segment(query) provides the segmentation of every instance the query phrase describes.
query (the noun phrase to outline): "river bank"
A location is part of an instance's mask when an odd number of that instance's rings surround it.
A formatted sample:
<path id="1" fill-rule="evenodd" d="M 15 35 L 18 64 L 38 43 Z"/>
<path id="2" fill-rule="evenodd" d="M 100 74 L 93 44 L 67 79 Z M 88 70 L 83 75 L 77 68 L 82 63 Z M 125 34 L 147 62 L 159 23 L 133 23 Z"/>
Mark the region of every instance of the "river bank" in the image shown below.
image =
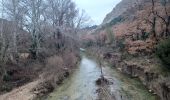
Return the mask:
<path id="1" fill-rule="evenodd" d="M 44 67 L 39 75 L 37 75 L 37 78 L 33 79 L 32 80 L 32 81 L 14 89 L 11 91 L 4 94 L 0 95 L 0 100 L 36 100 L 50 93 L 56 88 L 62 84 L 64 80 L 68 78 L 74 71 L 74 70 L 78 64 L 80 60 L 80 57 L 70 52 L 69 51 L 69 55 L 68 53 L 66 58 L 66 56 L 58 56 L 56 55 L 46 58 L 44 62 Z M 64 60 L 68 60 L 69 58 L 69 61 L 65 62 L 62 61 Z"/>

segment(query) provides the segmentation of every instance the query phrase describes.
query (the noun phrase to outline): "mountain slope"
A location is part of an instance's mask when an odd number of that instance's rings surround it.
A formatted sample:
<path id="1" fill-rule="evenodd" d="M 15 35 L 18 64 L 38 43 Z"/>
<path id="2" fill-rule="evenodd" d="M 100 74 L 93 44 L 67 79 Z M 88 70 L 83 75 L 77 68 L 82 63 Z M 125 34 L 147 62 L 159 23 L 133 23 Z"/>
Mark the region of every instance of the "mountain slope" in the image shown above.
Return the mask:
<path id="1" fill-rule="evenodd" d="M 160 98 L 160 100 L 169 100 L 170 96 L 170 73 L 161 62 L 155 55 L 156 48 L 161 41 L 164 40 L 170 36 L 166 35 L 166 27 L 168 27 L 168 31 L 170 32 L 170 25 L 166 26 L 165 21 L 167 22 L 168 19 L 170 19 L 170 0 L 167 0 L 167 4 L 166 7 L 160 2 L 162 0 L 155 0 L 154 12 L 155 12 L 164 19 L 167 19 L 164 21 L 159 17 L 154 15 L 152 11 L 152 5 L 151 0 L 122 0 L 106 17 L 103 22 L 101 26 L 92 34 L 88 34 L 84 40 L 86 41 L 85 44 L 90 47 L 91 51 L 93 50 L 95 52 L 99 50 L 93 46 L 99 45 L 103 47 L 103 49 L 100 49 L 100 55 L 107 58 L 117 69 L 124 73 L 132 76 L 133 77 L 138 77 L 142 82 L 153 94 L 157 94 Z M 119 61 L 116 61 L 119 55 L 121 55 Z M 154 17 L 157 19 L 154 21 Z M 167 10 L 165 12 L 165 7 Z M 153 33 L 155 36 L 154 38 Z"/>
<path id="2" fill-rule="evenodd" d="M 115 8 L 113 8 L 113 10 L 109 13 L 108 13 L 104 19 L 102 24 L 104 24 L 108 23 L 115 18 L 121 15 L 129 9 L 131 9 L 131 8 L 136 6 L 137 5 L 141 4 L 145 2 L 149 2 L 151 0 L 122 0 L 118 5 L 117 4 Z"/>

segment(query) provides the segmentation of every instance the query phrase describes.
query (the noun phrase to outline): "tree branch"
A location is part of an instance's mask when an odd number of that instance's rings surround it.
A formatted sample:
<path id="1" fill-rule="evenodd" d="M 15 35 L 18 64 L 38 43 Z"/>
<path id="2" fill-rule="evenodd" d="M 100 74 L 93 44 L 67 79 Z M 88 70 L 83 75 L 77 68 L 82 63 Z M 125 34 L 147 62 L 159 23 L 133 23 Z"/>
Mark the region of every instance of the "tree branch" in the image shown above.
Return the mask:
<path id="1" fill-rule="evenodd" d="M 155 13 L 157 17 L 158 17 L 162 20 L 163 20 L 164 23 L 166 23 L 166 20 L 156 12 L 157 13 Z"/>

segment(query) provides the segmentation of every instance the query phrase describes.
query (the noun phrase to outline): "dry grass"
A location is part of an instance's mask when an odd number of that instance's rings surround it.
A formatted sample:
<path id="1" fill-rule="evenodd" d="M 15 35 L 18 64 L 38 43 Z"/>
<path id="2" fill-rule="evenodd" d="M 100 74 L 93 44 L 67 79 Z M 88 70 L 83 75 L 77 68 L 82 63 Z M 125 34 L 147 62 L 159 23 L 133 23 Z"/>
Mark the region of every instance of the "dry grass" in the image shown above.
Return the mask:
<path id="1" fill-rule="evenodd" d="M 33 90 L 38 96 L 41 96 L 53 91 L 58 85 L 62 84 L 63 80 L 68 77 L 71 72 L 73 71 L 74 67 L 76 67 L 77 60 L 78 60 L 75 54 L 76 53 L 71 52 L 67 52 L 62 55 L 58 55 L 57 57 L 57 55 L 50 57 L 46 59 L 46 63 L 45 67 L 43 71 L 42 78 L 43 79 L 41 83 Z"/>

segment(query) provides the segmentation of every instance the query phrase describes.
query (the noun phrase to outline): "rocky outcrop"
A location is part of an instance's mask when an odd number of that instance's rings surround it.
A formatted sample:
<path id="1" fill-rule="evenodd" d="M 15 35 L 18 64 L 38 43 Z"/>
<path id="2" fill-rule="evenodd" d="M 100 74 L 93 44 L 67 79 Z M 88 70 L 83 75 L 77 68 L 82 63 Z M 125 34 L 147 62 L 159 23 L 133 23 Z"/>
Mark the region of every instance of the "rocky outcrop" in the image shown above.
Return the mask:
<path id="1" fill-rule="evenodd" d="M 113 8 L 113 9 L 110 13 L 106 15 L 105 19 L 104 19 L 102 24 L 104 24 L 108 23 L 115 18 L 121 15 L 128 10 L 135 7 L 136 5 L 140 5 L 145 3 L 143 2 L 148 2 L 151 0 L 122 0 L 118 5 L 117 4 L 115 8 Z"/>

